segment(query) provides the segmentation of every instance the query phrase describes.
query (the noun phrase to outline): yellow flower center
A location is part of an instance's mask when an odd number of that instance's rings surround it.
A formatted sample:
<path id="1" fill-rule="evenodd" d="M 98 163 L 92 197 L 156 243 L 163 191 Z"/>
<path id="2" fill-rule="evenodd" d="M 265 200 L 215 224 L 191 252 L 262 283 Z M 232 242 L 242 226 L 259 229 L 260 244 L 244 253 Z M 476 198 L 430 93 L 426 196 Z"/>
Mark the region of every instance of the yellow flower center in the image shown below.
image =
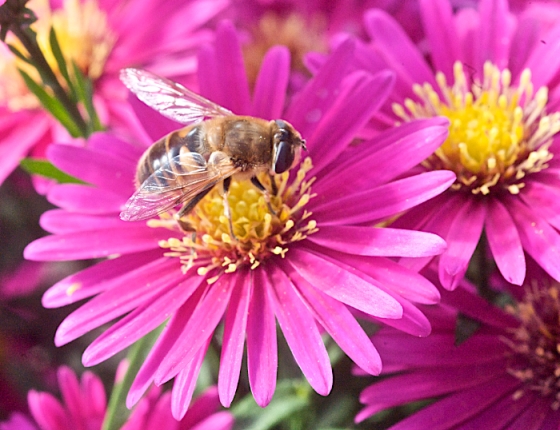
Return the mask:
<path id="1" fill-rule="evenodd" d="M 160 246 L 168 251 L 165 255 L 171 257 L 178 257 L 181 261 L 185 272 L 198 262 L 206 259 L 210 263 L 198 269 L 199 274 L 203 275 L 218 267 L 218 275 L 210 280 L 214 280 L 222 273 L 235 272 L 240 266 L 250 266 L 253 270 L 264 260 L 273 255 L 285 256 L 290 243 L 302 240 L 317 230 L 316 222 L 309 219 L 312 214 L 303 209 L 312 197 L 311 188 L 314 178 L 306 181 L 306 175 L 313 165 L 308 157 L 301 165 L 294 180 L 290 184 L 288 172 L 276 176 L 275 180 L 278 190 L 277 195 L 271 195 L 270 209 L 263 194 L 248 180 L 238 181 L 233 179 L 230 186 L 228 197 L 234 236 L 231 235 L 229 220 L 225 213 L 220 187 L 214 188 L 181 222 L 193 227 L 194 233 L 185 232 L 181 239 L 175 237 L 160 242 Z M 178 232 L 179 228 L 173 213 L 164 213 L 159 218 L 148 221 L 149 227 L 164 227 Z M 268 190 L 273 189 L 268 176 L 264 175 L 259 178 Z"/>
<path id="2" fill-rule="evenodd" d="M 553 137 L 560 129 L 560 113 L 547 114 L 545 109 L 548 99 L 548 91 L 546 87 L 541 88 L 534 94 L 530 70 L 523 70 L 518 86 L 511 86 L 511 73 L 506 69 L 502 71 L 488 61 L 484 66 L 483 81 L 475 80 L 469 84 L 461 63 L 454 64 L 454 84 L 449 86 L 442 72 L 436 75 L 439 91 L 428 84 L 414 86 L 413 90 L 421 102 L 405 99 L 404 106 L 393 104 L 395 114 L 406 121 L 437 116 L 446 116 L 450 121 L 449 136 L 439 149 L 423 163 L 427 168 L 453 170 L 457 175 L 457 180 L 452 189 L 466 189 L 473 193 L 487 195 L 492 191 L 505 190 L 516 195 L 524 185 L 523 178 L 529 173 L 541 171 L 552 157 L 549 148 Z"/>
<path id="3" fill-rule="evenodd" d="M 326 28 L 326 22 L 322 17 L 316 16 L 312 19 L 307 20 L 299 14 L 281 15 L 268 11 L 250 31 L 252 36 L 251 42 L 244 47 L 244 59 L 248 77 L 251 84 L 255 83 L 263 58 L 268 50 L 276 45 L 283 45 L 289 49 L 291 56 L 291 69 L 303 73 L 308 73 L 303 61 L 304 55 L 309 52 L 326 52 L 326 42 L 324 36 L 324 32 Z"/>
<path id="4" fill-rule="evenodd" d="M 521 324 L 513 333 L 513 337 L 503 340 L 511 348 L 508 372 L 523 382 L 525 386 L 514 394 L 514 398 L 521 398 L 527 391 L 540 393 L 543 397 L 551 397 L 551 408 L 557 411 L 560 407 L 560 317 L 559 285 L 555 284 L 546 288 L 536 286 L 527 292 L 524 302 L 520 303 L 515 310 L 509 309 L 520 318 Z"/>
<path id="5" fill-rule="evenodd" d="M 91 79 L 96 79 L 101 75 L 107 58 L 110 53 L 116 39 L 108 26 L 106 14 L 99 9 L 96 0 L 65 0 L 61 9 L 51 11 L 48 0 L 30 0 L 27 6 L 37 14 L 38 20 L 30 26 L 37 34 L 37 42 L 47 61 L 55 73 L 59 74 L 58 66 L 49 43 L 49 36 L 51 28 L 55 30 L 61 50 L 71 71 L 71 63 L 74 62 L 82 72 Z M 17 70 L 22 69 L 38 81 L 39 77 L 36 71 L 28 64 L 8 52 L 4 51 L 0 55 L 0 105 L 5 105 L 13 111 L 35 108 L 39 107 L 39 102 L 28 90 Z M 13 45 L 25 54 L 25 47 L 9 32 L 7 42 Z"/>

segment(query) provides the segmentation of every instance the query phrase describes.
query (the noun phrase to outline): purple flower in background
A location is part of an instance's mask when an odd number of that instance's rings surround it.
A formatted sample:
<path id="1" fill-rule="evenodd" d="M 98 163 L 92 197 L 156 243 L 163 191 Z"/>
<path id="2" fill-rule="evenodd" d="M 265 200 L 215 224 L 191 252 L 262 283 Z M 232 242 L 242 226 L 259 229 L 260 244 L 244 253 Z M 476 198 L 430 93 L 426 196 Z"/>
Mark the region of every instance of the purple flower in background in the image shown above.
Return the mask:
<path id="1" fill-rule="evenodd" d="M 63 366 L 58 369 L 58 384 L 62 398 L 61 402 L 50 393 L 31 390 L 28 395 L 29 407 L 33 420 L 20 413 L 13 414 L 8 421 L 0 424 L 0 430 L 101 430 L 107 411 L 106 396 L 101 378 L 86 370 L 79 381 L 73 369 Z M 217 388 L 213 387 L 207 390 L 196 399 L 188 412 L 182 420 L 178 421 L 172 417 L 169 405 L 170 401 L 170 392 L 161 393 L 159 388 L 153 387 L 140 402 L 120 430 L 142 430 L 159 428 L 168 430 L 201 430 L 205 429 L 230 430 L 233 426 L 233 416 L 227 412 L 220 410 Z"/>
<path id="2" fill-rule="evenodd" d="M 560 38 L 560 25 L 543 19 L 545 6 L 528 10 L 515 17 L 509 13 L 507 0 L 481 0 L 476 8 L 466 8 L 454 13 L 448 0 L 420 1 L 422 20 L 427 37 L 429 62 L 392 18 L 380 10 L 369 11 L 365 17 L 365 24 L 372 43 L 360 45 L 356 55 L 358 67 L 373 71 L 389 68 L 396 73 L 396 82 L 390 100 L 376 117 L 376 126 L 382 129 L 397 123 L 439 116 L 447 117 L 450 122 L 450 133 L 444 144 L 428 157 L 414 173 L 449 169 L 457 174 L 457 180 L 447 192 L 407 212 L 393 226 L 434 232 L 447 240 L 448 248 L 439 258 L 439 277 L 445 288 L 453 289 L 462 278 L 483 231 L 490 250 L 502 274 L 509 282 L 520 285 L 526 274 L 525 251 L 556 279 L 560 281 L 560 217 L 559 142 L 556 135 L 560 128 L 558 75 L 560 67 L 557 42 Z M 431 259 L 404 262 L 416 270 Z M 552 8 L 551 13 L 556 16 L 558 8 Z"/>
<path id="3" fill-rule="evenodd" d="M 382 410 L 411 402 L 434 399 L 430 404 L 395 425 L 391 429 L 429 428 L 440 429 L 471 428 L 475 429 L 506 428 L 533 429 L 557 429 L 560 423 L 560 393 L 558 383 L 558 353 L 560 308 L 558 299 L 560 292 L 559 284 L 547 277 L 531 281 L 524 298 L 504 311 L 487 303 L 475 293 L 472 286 L 463 284 L 452 293 L 442 291 L 442 303 L 436 307 L 424 309 L 432 324 L 432 334 L 426 339 L 416 339 L 386 327 L 373 337 L 384 359 L 384 380 L 370 386 L 361 393 L 360 400 L 366 406 L 355 419 L 361 421 Z M 462 323 L 456 321 L 460 314 L 477 321 L 481 324 L 469 338 L 457 345 L 457 335 Z"/>
<path id="4" fill-rule="evenodd" d="M 249 181 L 232 181 L 228 198 L 236 240 L 231 237 L 220 194 L 216 189 L 203 199 L 185 220 L 197 230 L 195 235 L 183 233 L 169 211 L 145 222 L 122 222 L 117 215 L 134 191 L 133 178 L 142 150 L 109 134 L 93 135 L 87 148 L 53 144 L 48 157 L 56 166 L 92 185 L 57 185 L 47 198 L 61 208 L 45 213 L 40 224 L 53 235 L 35 241 L 26 248 L 25 257 L 34 260 L 65 260 L 111 257 L 105 261 L 61 281 L 47 291 L 43 300 L 45 307 L 57 307 L 96 296 L 66 318 L 57 331 L 55 342 L 61 346 L 116 318 L 122 317 L 88 347 L 82 360 L 88 367 L 107 359 L 164 323 L 165 327 L 135 379 L 128 397 L 128 406 L 135 404 L 153 381 L 158 385 L 175 378 L 171 401 L 174 416 L 179 419 L 186 413 L 204 355 L 219 323 L 224 320 L 218 387 L 221 403 L 229 407 L 237 389 L 245 341 L 250 386 L 257 403 L 265 407 L 274 394 L 278 366 L 276 328 L 277 320 L 295 359 L 311 386 L 320 394 L 327 395 L 332 387 L 332 371 L 319 326 L 328 332 L 349 357 L 366 372 L 377 375 L 382 367 L 380 357 L 348 307 L 421 337 L 430 333 L 429 324 L 414 303 L 436 303 L 440 297 L 436 288 L 417 273 L 396 264 L 386 256 L 436 256 L 446 245 L 435 235 L 395 229 L 369 227 L 444 191 L 454 180 L 454 174 L 446 171 L 426 173 L 400 180 L 395 178 L 439 147 L 446 136 L 446 123 L 439 119 L 413 122 L 380 135 L 377 140 L 350 147 L 356 132 L 361 129 L 384 100 L 392 84 L 391 73 L 348 72 L 354 44 L 343 45 L 284 110 L 290 58 L 286 47 L 275 47 L 266 55 L 251 98 L 235 29 L 227 23 L 218 27 L 215 46 L 204 48 L 199 57 L 199 79 L 202 95 L 234 112 L 268 119 L 282 118 L 292 123 L 307 141 L 306 158 L 290 172 L 277 176 L 278 193 L 270 200 L 275 213 L 270 212 L 263 196 Z M 154 140 L 171 131 L 169 122 L 147 107 L 139 106 L 140 120 Z M 376 94 L 376 98 L 364 98 L 363 93 Z"/>
<path id="5" fill-rule="evenodd" d="M 51 25 L 55 30 L 67 62 L 74 61 L 85 75 L 94 81 L 94 104 L 103 124 L 108 127 L 126 132 L 134 118 L 127 101 L 128 93 L 118 80 L 118 74 L 121 68 L 128 66 L 148 66 L 154 71 L 168 75 L 181 76 L 192 74 L 196 69 L 195 54 L 200 44 L 210 40 L 212 32 L 202 27 L 228 5 L 227 0 L 192 0 L 181 2 L 170 0 L 161 1 L 143 0 L 134 2 L 105 0 L 79 0 L 51 1 L 31 0 L 26 5 L 38 15 L 38 21 L 31 26 L 37 33 L 38 42 L 51 66 L 56 70 L 56 63 L 48 41 Z M 18 59 L 4 45 L 0 48 L 0 184 L 26 155 L 44 156 L 46 146 L 54 141 L 71 141 L 66 131 L 40 107 L 38 100 L 29 92 L 17 70 L 22 68 L 35 77 L 29 66 Z M 9 32 L 7 42 L 19 45 Z M 143 25 L 140 32 L 138 26 L 147 21 L 158 25 Z"/>

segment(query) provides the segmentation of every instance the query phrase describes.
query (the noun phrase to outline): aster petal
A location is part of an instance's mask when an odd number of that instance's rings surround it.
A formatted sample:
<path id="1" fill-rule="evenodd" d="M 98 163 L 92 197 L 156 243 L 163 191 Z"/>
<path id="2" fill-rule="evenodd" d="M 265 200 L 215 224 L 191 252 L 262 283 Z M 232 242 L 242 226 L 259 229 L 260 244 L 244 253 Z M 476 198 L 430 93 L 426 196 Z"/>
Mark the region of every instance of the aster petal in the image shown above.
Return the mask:
<path id="1" fill-rule="evenodd" d="M 543 86 L 548 86 L 555 77 L 560 67 L 560 57 L 558 53 L 560 49 L 560 25 L 556 25 L 545 34 L 540 36 L 540 43 L 533 47 L 531 54 L 523 68 L 528 68 L 531 72 L 531 80 L 536 90 Z"/>
<path id="2" fill-rule="evenodd" d="M 379 185 L 390 181 L 412 168 L 432 154 L 443 142 L 448 134 L 448 124 L 441 126 L 430 126 L 424 121 L 414 121 L 392 129 L 376 137 L 369 142 L 362 143 L 349 159 L 340 160 L 341 163 L 352 167 L 332 170 L 318 181 L 314 186 L 314 191 L 320 194 L 332 187 L 349 193 Z M 395 154 L 400 154 L 396 158 Z"/>
<path id="3" fill-rule="evenodd" d="M 240 284 L 236 285 L 232 293 L 226 314 L 218 380 L 219 397 L 222 404 L 226 407 L 230 406 L 235 394 L 239 380 L 243 354 L 245 337 L 246 332 L 250 301 L 252 292 L 252 283 L 248 281 L 248 276 L 247 274 L 239 274 L 247 279 Z"/>
<path id="4" fill-rule="evenodd" d="M 137 128 L 143 129 L 149 139 L 154 142 L 160 139 L 170 133 L 184 126 L 184 125 L 170 119 L 163 115 L 159 115 L 156 122 L 154 119 L 154 109 L 153 109 L 141 101 L 134 95 L 131 94 L 129 95 L 128 102 L 133 109 L 138 121 L 141 126 Z M 136 163 L 137 163 L 140 157 L 136 158 Z"/>
<path id="5" fill-rule="evenodd" d="M 488 207 L 488 215 L 485 221 L 486 236 L 493 256 L 501 273 L 508 282 L 517 285 L 522 285 L 526 272 L 526 263 L 520 238 L 514 223 L 510 215 L 507 210 L 501 202 L 497 200 L 493 200 Z"/>
<path id="6" fill-rule="evenodd" d="M 269 404 L 275 391 L 277 370 L 278 365 L 276 331 L 276 326 L 271 303 L 265 290 L 272 287 L 260 271 L 251 271 L 252 294 L 248 317 L 247 332 L 247 363 L 251 390 L 256 403 L 263 408 Z"/>
<path id="7" fill-rule="evenodd" d="M 480 238 L 486 215 L 486 210 L 485 206 L 469 198 L 464 206 L 460 207 L 456 213 L 447 235 L 445 238 L 448 244 L 448 249 L 440 256 L 440 281 L 445 288 L 453 290 L 466 272 L 469 261 L 473 253 Z"/>
<path id="8" fill-rule="evenodd" d="M 47 198 L 49 202 L 63 209 L 73 212 L 78 212 L 86 214 L 98 214 L 119 213 L 124 202 L 123 196 L 104 189 L 75 184 L 58 184 L 52 186 L 47 194 Z"/>
<path id="9" fill-rule="evenodd" d="M 345 353 L 362 369 L 371 374 L 378 375 L 381 370 L 381 358 L 364 331 L 346 306 L 323 293 L 303 279 L 291 266 L 280 260 L 280 265 L 287 275 L 293 282 L 309 310 Z"/>
<path id="10" fill-rule="evenodd" d="M 83 374 L 81 379 L 83 407 L 87 416 L 100 417 L 104 417 L 107 407 L 107 401 L 104 387 L 102 381 L 93 373 L 88 371 Z"/>
<path id="11" fill-rule="evenodd" d="M 97 229 L 110 228 L 114 228 L 123 226 L 123 221 L 113 215 L 104 216 L 83 214 L 59 209 L 53 209 L 42 214 L 40 220 L 40 226 L 45 230 L 54 234 L 59 234 L 70 233 L 82 230 L 91 230 L 93 225 Z"/>
<path id="12" fill-rule="evenodd" d="M 28 394 L 28 403 L 31 414 L 41 429 L 58 429 L 69 430 L 68 424 L 72 422 L 70 417 L 58 401 L 50 393 L 42 392 L 38 392 L 34 390 L 30 390 Z"/>
<path id="13" fill-rule="evenodd" d="M 82 356 L 82 362 L 89 367 L 104 361 L 118 352 L 123 350 L 159 326 L 183 304 L 205 279 L 195 273 L 182 282 L 169 288 L 160 295 L 141 305 L 109 328 L 87 347 Z"/>
<path id="14" fill-rule="evenodd" d="M 124 223 L 121 228 L 110 228 L 97 231 L 87 231 L 55 235 L 41 238 L 28 245 L 24 251 L 24 257 L 29 260 L 40 261 L 60 261 L 99 258 L 122 254 L 145 251 L 158 247 L 158 241 L 169 239 L 170 233 L 162 229 L 145 228 L 145 223 Z"/>
<path id="15" fill-rule="evenodd" d="M 233 415 L 224 411 L 213 414 L 209 416 L 204 420 L 198 424 L 188 430 L 204 430 L 208 429 L 225 430 L 229 430 L 233 428 L 235 421 Z"/>
<path id="16" fill-rule="evenodd" d="M 137 374 L 132 384 L 126 399 L 126 405 L 130 410 L 142 397 L 142 396 L 152 383 L 156 372 L 160 364 L 178 339 L 192 315 L 195 308 L 206 291 L 208 286 L 205 288 L 198 288 L 185 304 L 172 316 L 153 346 Z"/>
<path id="17" fill-rule="evenodd" d="M 74 419 L 78 420 L 86 416 L 83 409 L 83 401 L 87 402 L 90 399 L 82 399 L 82 394 L 80 388 L 80 384 L 76 375 L 68 366 L 61 366 L 57 372 L 58 385 L 62 395 L 63 403 L 65 405 L 68 412 Z"/>
<path id="18" fill-rule="evenodd" d="M 402 318 L 398 319 L 374 318 L 377 320 L 388 326 L 398 329 L 400 331 L 416 337 L 425 337 L 430 335 L 432 328 L 429 320 L 418 308 L 407 300 L 400 299 L 399 302 L 403 310 Z"/>
<path id="19" fill-rule="evenodd" d="M 351 267 L 343 268 L 322 256 L 310 250 L 293 247 L 290 251 L 290 257 L 288 261 L 305 280 L 331 297 L 370 315 L 389 318 L 400 318 L 402 314 L 402 306 L 391 296 L 376 286 L 374 282 L 368 282 L 358 275 L 356 269 Z"/>
<path id="20" fill-rule="evenodd" d="M 478 385 L 470 389 L 464 390 L 447 397 L 417 412 L 413 415 L 398 423 L 393 428 L 397 430 L 401 430 L 413 428 L 429 428 L 435 430 L 444 429 L 448 429 L 458 425 L 484 410 L 499 399 L 511 393 L 515 387 L 519 385 L 519 381 L 509 375 L 504 375 L 486 383 Z M 452 415 L 448 412 L 453 409 Z M 473 403 L 472 399 L 478 399 Z"/>
<path id="21" fill-rule="evenodd" d="M 196 386 L 196 382 L 209 345 L 210 344 L 211 336 L 209 336 L 203 345 L 194 355 L 192 359 L 185 368 L 180 371 L 175 379 L 172 391 L 171 408 L 173 417 L 177 420 L 181 420 L 187 412 Z"/>
<path id="22" fill-rule="evenodd" d="M 426 33 L 435 70 L 443 72 L 445 76 L 448 80 L 453 78 L 453 65 L 455 61 L 463 59 L 460 45 L 456 42 L 459 40 L 455 24 L 453 20 L 453 14 L 451 5 L 448 0 L 438 0 L 434 1 L 424 0 L 420 0 L 420 10 L 423 23 L 423 27 Z M 415 80 L 419 83 L 429 81 L 421 80 Z"/>
<path id="23" fill-rule="evenodd" d="M 506 428 L 509 430 L 515 429 L 524 430 L 536 430 L 548 428 L 541 424 L 551 408 L 547 402 L 540 402 L 536 400 L 534 395 L 525 395 L 520 398 L 513 399 L 512 396 L 505 396 L 485 410 L 470 419 L 468 423 L 473 429 L 482 428 L 486 430 L 498 430 Z M 539 403 L 545 404 L 544 413 L 538 413 Z M 529 412 L 530 420 L 524 420 L 521 414 Z"/>
<path id="24" fill-rule="evenodd" d="M 446 249 L 446 242 L 438 236 L 428 233 L 406 230 L 387 228 L 361 227 L 355 226 L 322 226 L 317 232 L 307 237 L 310 241 L 331 249 L 350 254 L 369 256 L 404 256 L 415 257 L 439 255 Z"/>
<path id="25" fill-rule="evenodd" d="M 508 3 L 508 0 L 481 0 L 478 8 L 480 15 L 481 22 L 485 24 L 479 26 L 479 40 L 476 45 L 478 49 L 476 66 L 479 71 L 483 70 L 484 61 L 490 61 L 500 69 L 505 69 L 508 65 L 508 61 L 511 38 L 511 28 Z"/>
<path id="26" fill-rule="evenodd" d="M 104 292 L 91 300 L 67 316 L 58 328 L 55 337 L 55 344 L 59 346 L 67 343 L 95 328 L 107 322 L 128 312 L 141 304 L 151 300 L 158 295 L 161 291 L 173 282 L 177 282 L 174 270 L 177 262 L 170 259 L 162 258 L 146 265 L 137 270 L 122 276 L 120 286 Z"/>
<path id="27" fill-rule="evenodd" d="M 309 383 L 316 392 L 326 396 L 332 388 L 333 376 L 329 358 L 314 319 L 300 298 L 286 274 L 280 270 L 271 267 L 269 271 L 269 281 L 273 288 L 268 291 L 273 310 L 277 318 L 283 334 L 296 361 Z"/>
<path id="28" fill-rule="evenodd" d="M 385 12 L 379 9 L 374 9 L 365 13 L 364 18 L 364 26 L 366 31 L 373 41 L 376 49 L 380 52 L 390 69 L 396 72 L 400 82 L 397 84 L 399 92 L 410 96 L 410 89 L 415 82 L 434 82 L 433 75 L 416 46 L 412 42 L 398 23 L 389 15 Z M 404 87 L 409 89 L 404 92 Z"/>
<path id="29" fill-rule="evenodd" d="M 210 335 L 215 329 L 223 316 L 230 298 L 234 286 L 238 278 L 234 276 L 222 275 L 209 289 L 205 296 L 196 307 L 178 339 L 175 343 L 172 349 L 163 360 L 155 374 L 155 382 L 159 385 L 168 381 L 186 366 L 200 349 L 207 338 L 206 336 L 201 336 L 201 333 Z"/>
<path id="30" fill-rule="evenodd" d="M 560 229 L 560 189 L 547 178 L 543 178 L 543 181 L 531 181 L 527 182 L 525 187 L 519 196 L 529 208 L 538 208 L 539 214 L 549 223 L 557 229 Z"/>
<path id="31" fill-rule="evenodd" d="M 333 104 L 321 118 L 314 133 L 307 138 L 307 146 L 314 165 L 314 172 L 320 171 L 335 159 L 348 145 L 359 130 L 364 126 L 374 113 L 385 101 L 392 87 L 394 80 L 393 74 L 389 72 L 381 72 L 373 76 L 366 72 L 359 71 L 351 74 L 343 80 L 342 87 Z M 331 143 L 327 152 L 323 146 L 326 141 Z M 376 97 L 364 97 L 365 93 Z"/>
<path id="32" fill-rule="evenodd" d="M 525 250 L 538 262 L 540 266 L 556 280 L 560 280 L 560 268 L 558 264 L 560 260 L 560 237 L 557 231 L 550 226 L 547 222 L 534 211 L 531 210 L 516 198 L 511 198 L 506 202 L 510 208 L 510 212 L 517 226 L 521 241 Z"/>
<path id="33" fill-rule="evenodd" d="M 210 386 L 204 393 L 197 397 L 194 403 L 189 408 L 184 418 L 190 425 L 194 425 L 200 422 L 218 409 L 220 405 L 218 390 L 215 386 Z"/>
<path id="34" fill-rule="evenodd" d="M 42 300 L 42 305 L 47 308 L 55 308 L 64 306 L 92 296 L 109 289 L 113 288 L 121 283 L 121 277 L 123 273 L 127 273 L 139 268 L 157 259 L 161 254 L 161 250 L 156 250 L 143 253 L 132 254 L 113 259 L 106 260 L 67 277 L 55 284 L 44 293 Z"/>
<path id="35" fill-rule="evenodd" d="M 283 46 L 277 46 L 270 49 L 263 58 L 261 67 L 255 84 L 255 88 L 253 98 L 253 110 L 252 114 L 257 117 L 268 119 L 273 119 L 280 118 L 284 107 L 288 83 L 290 63 L 290 54 L 288 49 Z"/>
<path id="36" fill-rule="evenodd" d="M 424 173 L 376 187 L 368 191 L 347 195 L 340 195 L 333 189 L 329 198 L 320 200 L 320 197 L 312 200 L 309 205 L 312 212 L 320 227 L 324 225 L 364 223 L 382 219 L 415 206 L 439 194 L 448 188 L 455 180 L 455 174 L 449 171 L 436 171 Z M 350 206 L 353 211 L 347 211 Z"/>
<path id="37" fill-rule="evenodd" d="M 314 77 L 294 98 L 287 111 L 284 117 L 305 137 L 310 136 L 316 128 L 317 124 L 328 110 L 335 99 L 339 87 L 349 67 L 354 49 L 354 42 L 347 40 L 340 45 L 332 54 L 328 59 L 324 65 Z"/>
<path id="38" fill-rule="evenodd" d="M 102 153 L 86 148 L 60 144 L 50 145 L 47 151 L 47 156 L 54 165 L 65 172 L 85 182 L 106 190 L 113 192 L 117 192 L 126 197 L 130 196 L 134 191 L 134 186 L 131 179 L 135 177 L 136 166 L 133 162 L 106 153 Z M 120 184 L 116 188 L 115 184 Z"/>

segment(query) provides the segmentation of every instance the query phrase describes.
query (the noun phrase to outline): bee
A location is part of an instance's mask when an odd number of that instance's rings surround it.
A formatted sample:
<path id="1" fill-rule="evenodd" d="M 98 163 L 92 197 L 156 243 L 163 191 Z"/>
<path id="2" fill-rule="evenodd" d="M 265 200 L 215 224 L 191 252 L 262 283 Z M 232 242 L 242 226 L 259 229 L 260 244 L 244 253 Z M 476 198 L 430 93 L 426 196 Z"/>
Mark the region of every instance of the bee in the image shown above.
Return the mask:
<path id="1" fill-rule="evenodd" d="M 174 218 L 179 221 L 186 215 L 217 185 L 221 183 L 225 214 L 228 218 L 230 230 L 234 238 L 230 210 L 227 197 L 232 178 L 249 179 L 263 193 L 270 211 L 274 213 L 270 204 L 270 194 L 256 176 L 264 172 L 270 176 L 272 193 L 278 193 L 273 176 L 288 171 L 297 164 L 305 142 L 292 125 L 281 119 L 268 121 L 260 118 L 236 115 L 229 110 L 210 101 L 179 84 L 141 69 L 127 68 L 120 71 L 120 79 L 140 100 L 165 116 L 186 126 L 170 133 L 154 143 L 145 151 L 138 163 L 135 180 L 136 191 L 127 202 L 119 217 L 126 221 L 143 220 L 181 205 Z M 190 229 L 183 224 L 179 223 L 185 231 Z"/>

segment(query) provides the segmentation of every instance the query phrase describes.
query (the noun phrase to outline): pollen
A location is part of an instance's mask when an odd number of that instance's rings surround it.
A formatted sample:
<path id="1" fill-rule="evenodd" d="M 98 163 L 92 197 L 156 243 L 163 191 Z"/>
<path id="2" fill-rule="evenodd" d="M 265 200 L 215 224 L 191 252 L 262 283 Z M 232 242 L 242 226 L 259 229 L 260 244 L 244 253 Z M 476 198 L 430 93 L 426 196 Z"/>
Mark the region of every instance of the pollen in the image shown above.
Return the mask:
<path id="1" fill-rule="evenodd" d="M 522 398 L 528 391 L 537 393 L 549 399 L 552 410 L 558 410 L 560 406 L 560 305 L 559 297 L 560 285 L 555 283 L 544 287 L 535 285 L 531 286 L 526 293 L 524 301 L 518 304 L 517 308 L 508 310 L 519 318 L 521 322 L 520 326 L 512 332 L 512 336 L 502 339 L 509 346 L 508 361 L 508 372 L 523 382 L 523 386 L 513 394 L 515 398 Z"/>
<path id="2" fill-rule="evenodd" d="M 403 121 L 444 115 L 450 122 L 448 139 L 422 164 L 432 170 L 446 169 L 454 171 L 458 178 L 452 189 L 465 190 L 470 193 L 486 195 L 492 192 L 505 192 L 517 195 L 525 184 L 526 175 L 546 169 L 553 155 L 549 150 L 553 137 L 560 129 L 560 113 L 547 114 L 548 91 L 546 86 L 534 91 L 529 69 L 523 71 L 517 84 L 513 86 L 510 70 L 501 70 L 488 61 L 485 65 L 482 80 L 467 76 L 460 61 L 454 64 L 454 83 L 450 86 L 442 72 L 435 76 L 439 88 L 435 89 L 429 84 L 416 85 L 412 88 L 419 101 L 408 99 L 401 105 L 394 105 L 393 110 Z"/>
<path id="3" fill-rule="evenodd" d="M 64 0 L 61 9 L 51 10 L 48 0 L 30 0 L 27 6 L 37 14 L 38 20 L 30 26 L 37 34 L 37 41 L 48 63 L 55 73 L 59 74 L 58 65 L 52 51 L 49 40 L 50 30 L 54 29 L 62 52 L 68 65 L 68 70 L 72 71 L 71 63 L 75 63 L 83 74 L 93 80 L 97 79 L 102 73 L 107 59 L 117 38 L 109 28 L 106 14 L 100 10 L 96 0 Z M 36 70 L 32 68 L 26 63 L 9 52 L 4 51 L 0 55 L 0 104 L 5 105 L 13 111 L 35 108 L 39 107 L 39 102 L 27 89 L 17 69 L 21 69 L 28 73 L 34 80 L 39 80 Z M 18 40 L 9 33 L 6 41 L 25 53 L 25 49 Z"/>
<path id="4" fill-rule="evenodd" d="M 290 181 L 290 171 L 274 177 L 278 192 L 274 196 L 270 190 L 270 203 L 266 201 L 265 195 L 248 180 L 232 180 L 227 197 L 231 213 L 231 225 L 224 209 L 223 190 L 217 186 L 199 202 L 192 212 L 173 224 L 174 213 L 164 213 L 157 219 L 148 221 L 148 226 L 155 228 L 165 228 L 184 233 L 181 238 L 173 237 L 167 240 L 160 241 L 159 246 L 167 251 L 163 255 L 180 258 L 184 273 L 197 265 L 199 275 L 205 275 L 215 268 L 220 273 L 231 273 L 242 267 L 256 268 L 271 256 L 285 257 L 292 243 L 303 240 L 309 235 L 318 231 L 317 223 L 311 219 L 312 213 L 303 209 L 313 196 L 311 189 L 314 178 L 307 180 L 306 175 L 312 167 L 311 159 L 306 158 Z M 268 190 L 274 189 L 270 177 L 264 175 L 258 178 Z M 185 230 L 184 226 L 189 226 L 189 231 Z"/>

